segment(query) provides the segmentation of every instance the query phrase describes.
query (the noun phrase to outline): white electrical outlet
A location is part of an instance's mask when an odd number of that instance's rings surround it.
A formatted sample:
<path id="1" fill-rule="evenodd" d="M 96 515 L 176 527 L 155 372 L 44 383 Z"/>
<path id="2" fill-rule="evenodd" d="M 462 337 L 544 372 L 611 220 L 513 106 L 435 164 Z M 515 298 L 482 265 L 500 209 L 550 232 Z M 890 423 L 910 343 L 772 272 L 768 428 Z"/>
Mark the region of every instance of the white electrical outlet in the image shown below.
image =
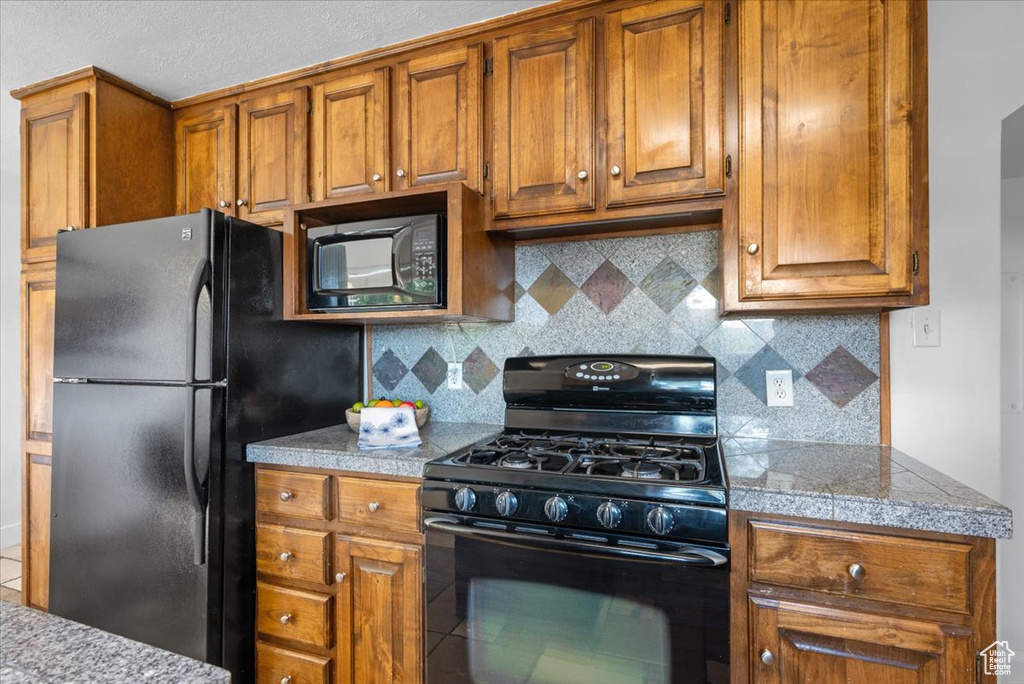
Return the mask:
<path id="1" fill-rule="evenodd" d="M 460 390 L 463 388 L 463 363 L 448 363 L 447 368 L 447 389 Z"/>
<path id="2" fill-rule="evenodd" d="M 767 405 L 770 407 L 792 407 L 794 403 L 792 370 L 765 370 L 766 379 Z"/>

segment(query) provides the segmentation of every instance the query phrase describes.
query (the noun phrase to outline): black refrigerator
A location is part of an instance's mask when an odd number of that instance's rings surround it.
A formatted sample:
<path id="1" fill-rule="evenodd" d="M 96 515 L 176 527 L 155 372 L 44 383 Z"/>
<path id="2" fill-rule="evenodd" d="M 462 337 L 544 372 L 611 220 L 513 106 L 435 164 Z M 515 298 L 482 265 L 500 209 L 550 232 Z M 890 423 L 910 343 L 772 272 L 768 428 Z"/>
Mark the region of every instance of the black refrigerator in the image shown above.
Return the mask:
<path id="1" fill-rule="evenodd" d="M 194 214 L 66 233 L 58 235 L 54 347 L 54 425 L 49 609 L 57 615 L 230 669 L 235 683 L 254 678 L 255 595 L 254 472 L 244 455 L 246 443 L 340 423 L 346 407 L 361 396 L 362 328 L 282 320 L 282 234 L 205 209 Z"/>

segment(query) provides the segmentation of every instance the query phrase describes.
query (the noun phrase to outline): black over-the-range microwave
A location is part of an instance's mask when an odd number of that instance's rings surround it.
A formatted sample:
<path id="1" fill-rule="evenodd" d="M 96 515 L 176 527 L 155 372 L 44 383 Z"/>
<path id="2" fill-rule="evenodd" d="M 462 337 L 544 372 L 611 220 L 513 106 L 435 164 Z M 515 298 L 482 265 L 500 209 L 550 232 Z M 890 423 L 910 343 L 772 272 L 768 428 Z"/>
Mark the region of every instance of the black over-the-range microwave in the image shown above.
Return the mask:
<path id="1" fill-rule="evenodd" d="M 444 215 L 430 214 L 312 227 L 307 230 L 307 308 L 312 311 L 331 312 L 390 309 L 419 309 L 442 308 L 446 305 L 446 271 L 445 267 L 446 221 Z"/>

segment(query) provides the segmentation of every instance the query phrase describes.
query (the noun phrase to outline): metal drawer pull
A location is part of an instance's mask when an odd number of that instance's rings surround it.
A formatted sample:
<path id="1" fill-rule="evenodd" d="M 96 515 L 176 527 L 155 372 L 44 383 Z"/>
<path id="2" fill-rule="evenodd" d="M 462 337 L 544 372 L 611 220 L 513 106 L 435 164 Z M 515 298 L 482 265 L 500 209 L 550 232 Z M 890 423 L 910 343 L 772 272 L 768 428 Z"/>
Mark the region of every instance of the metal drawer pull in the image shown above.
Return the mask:
<path id="1" fill-rule="evenodd" d="M 336 582 L 340 583 L 344 581 L 346 577 L 346 573 L 342 572 L 340 572 L 335 575 L 335 578 Z"/>
<path id="2" fill-rule="evenodd" d="M 229 202 L 225 200 L 219 200 L 218 205 L 222 208 L 226 208 L 229 206 Z"/>
<path id="3" fill-rule="evenodd" d="M 284 677 L 280 680 L 280 684 L 291 684 L 293 678 L 289 675 Z"/>
<path id="4" fill-rule="evenodd" d="M 372 176 L 372 180 L 375 182 L 379 182 L 381 180 L 382 176 L 378 173 L 374 173 Z"/>
<path id="5" fill-rule="evenodd" d="M 291 552 L 285 551 L 281 553 L 279 557 L 282 562 L 286 562 L 290 560 L 292 556 Z"/>
<path id="6" fill-rule="evenodd" d="M 759 657 L 762 663 L 766 665 L 772 665 L 775 661 L 775 656 L 769 649 L 765 648 L 760 652 Z"/>
<path id="7" fill-rule="evenodd" d="M 381 508 L 381 504 L 377 501 L 373 501 L 368 504 L 368 508 L 371 513 L 377 512 Z"/>
<path id="8" fill-rule="evenodd" d="M 407 173 L 403 169 L 399 168 L 396 172 L 396 175 L 400 178 L 404 177 Z"/>
<path id="9" fill-rule="evenodd" d="M 577 176 L 580 180 L 584 180 L 588 177 L 588 173 L 586 170 L 582 170 L 578 172 Z"/>
<path id="10" fill-rule="evenodd" d="M 866 573 L 864 568 L 861 564 L 857 563 L 853 563 L 848 567 L 848 571 L 850 575 L 853 579 L 858 580 L 863 579 Z"/>
<path id="11" fill-rule="evenodd" d="M 236 205 L 240 207 L 245 206 L 248 202 L 244 199 L 240 198 L 236 200 Z"/>
<path id="12" fill-rule="evenodd" d="M 618 177 L 619 176 L 621 172 L 621 168 L 617 165 L 613 165 L 610 170 L 610 174 L 614 177 Z"/>
<path id="13" fill-rule="evenodd" d="M 283 501 L 287 501 L 293 498 L 293 494 L 291 492 L 287 491 L 283 491 L 280 495 L 280 500 Z"/>
<path id="14" fill-rule="evenodd" d="M 292 614 L 286 614 L 281 616 L 280 620 L 281 624 L 286 625 L 290 622 L 292 618 Z"/>
<path id="15" fill-rule="evenodd" d="M 758 243 L 753 243 L 748 246 L 747 251 L 751 255 L 756 255 L 760 248 Z"/>

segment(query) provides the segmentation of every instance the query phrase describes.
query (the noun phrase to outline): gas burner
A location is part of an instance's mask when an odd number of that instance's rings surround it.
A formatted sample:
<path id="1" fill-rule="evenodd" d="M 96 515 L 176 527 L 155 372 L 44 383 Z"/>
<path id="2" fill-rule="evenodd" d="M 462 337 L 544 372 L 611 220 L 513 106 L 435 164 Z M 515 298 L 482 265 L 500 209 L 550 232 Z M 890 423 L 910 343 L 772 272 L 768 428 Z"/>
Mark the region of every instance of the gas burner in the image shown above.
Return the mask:
<path id="1" fill-rule="evenodd" d="M 610 443 L 605 446 L 605 450 L 609 455 L 622 458 L 632 458 L 644 460 L 654 460 L 670 462 L 699 459 L 701 455 L 693 448 L 669 445 L 639 444 L 620 444 Z"/>
<path id="2" fill-rule="evenodd" d="M 513 469 L 533 469 L 542 470 L 544 463 L 548 461 L 548 457 L 520 452 L 513 452 L 499 458 L 496 463 L 496 466 Z"/>
<path id="3" fill-rule="evenodd" d="M 654 463 L 643 461 L 631 461 L 622 464 L 621 469 L 621 475 L 624 477 L 640 479 L 662 479 L 662 468 Z"/>

